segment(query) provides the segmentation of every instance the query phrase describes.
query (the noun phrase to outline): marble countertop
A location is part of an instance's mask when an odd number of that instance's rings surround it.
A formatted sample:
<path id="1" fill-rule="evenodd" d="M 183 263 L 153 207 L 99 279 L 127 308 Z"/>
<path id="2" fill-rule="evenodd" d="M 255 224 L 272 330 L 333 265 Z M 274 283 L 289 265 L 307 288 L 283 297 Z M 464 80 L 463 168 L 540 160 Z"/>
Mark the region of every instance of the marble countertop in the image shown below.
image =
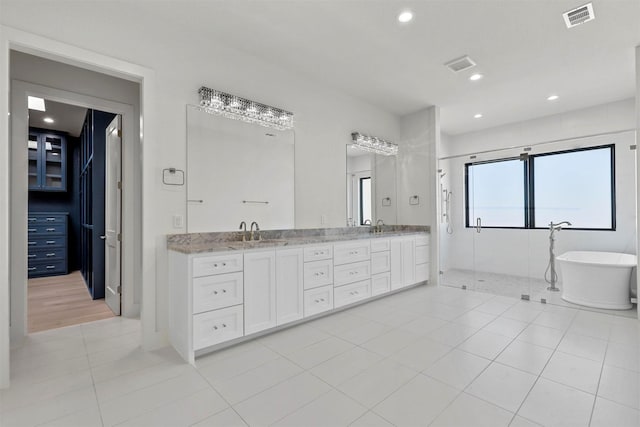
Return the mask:
<path id="1" fill-rule="evenodd" d="M 373 228 L 365 227 L 355 227 L 312 229 L 268 230 L 260 231 L 261 241 L 241 241 L 241 231 L 227 232 L 176 234 L 167 236 L 167 248 L 180 253 L 191 254 L 237 250 L 247 250 L 274 247 L 291 246 L 374 238 L 382 238 L 408 234 L 425 233 L 430 233 L 430 226 L 388 225 L 384 225 L 381 233 L 373 233 Z"/>

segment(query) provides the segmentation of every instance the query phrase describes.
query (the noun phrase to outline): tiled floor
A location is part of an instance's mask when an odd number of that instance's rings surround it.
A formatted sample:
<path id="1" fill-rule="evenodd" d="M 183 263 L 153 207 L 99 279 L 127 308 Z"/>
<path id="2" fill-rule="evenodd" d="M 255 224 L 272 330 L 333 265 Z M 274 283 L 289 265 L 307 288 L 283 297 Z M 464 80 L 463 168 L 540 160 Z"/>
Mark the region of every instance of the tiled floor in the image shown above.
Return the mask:
<path id="1" fill-rule="evenodd" d="M 639 426 L 640 334 L 637 320 L 446 287 L 422 286 L 199 358 L 196 369 L 183 363 L 170 348 L 144 354 L 138 347 L 140 332 L 138 321 L 116 318 L 31 335 L 24 347 L 12 351 L 12 388 L 0 392 L 0 426 L 214 426 L 272 425 L 285 426 L 539 426 Z"/>

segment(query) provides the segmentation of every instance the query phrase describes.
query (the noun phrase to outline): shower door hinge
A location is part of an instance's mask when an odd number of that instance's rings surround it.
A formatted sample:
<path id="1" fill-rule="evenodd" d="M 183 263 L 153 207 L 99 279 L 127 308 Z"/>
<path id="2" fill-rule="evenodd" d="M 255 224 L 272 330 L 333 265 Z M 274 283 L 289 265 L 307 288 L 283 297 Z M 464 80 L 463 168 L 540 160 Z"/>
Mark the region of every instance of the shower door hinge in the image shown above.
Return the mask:
<path id="1" fill-rule="evenodd" d="M 630 150 L 636 150 L 637 146 L 636 144 L 632 144 L 634 145 L 630 145 Z"/>
<path id="2" fill-rule="evenodd" d="M 117 136 L 121 138 L 122 136 L 122 131 L 123 130 L 119 129 L 117 131 Z"/>
<path id="3" fill-rule="evenodd" d="M 116 288 L 116 292 L 119 293 L 121 293 L 122 292 L 121 287 L 121 285 L 118 285 Z"/>
<path id="4" fill-rule="evenodd" d="M 117 241 L 119 241 L 120 243 L 121 239 L 121 235 L 119 232 L 117 235 Z"/>
<path id="5" fill-rule="evenodd" d="M 529 301 L 530 299 L 530 295 L 526 294 L 521 294 L 521 299 L 524 300 Z"/>
<path id="6" fill-rule="evenodd" d="M 467 286 L 466 285 L 462 285 L 461 288 L 462 290 L 466 290 L 467 288 Z"/>
<path id="7" fill-rule="evenodd" d="M 118 181 L 117 185 L 117 189 L 120 190 L 122 189 L 122 182 L 120 181 Z"/>

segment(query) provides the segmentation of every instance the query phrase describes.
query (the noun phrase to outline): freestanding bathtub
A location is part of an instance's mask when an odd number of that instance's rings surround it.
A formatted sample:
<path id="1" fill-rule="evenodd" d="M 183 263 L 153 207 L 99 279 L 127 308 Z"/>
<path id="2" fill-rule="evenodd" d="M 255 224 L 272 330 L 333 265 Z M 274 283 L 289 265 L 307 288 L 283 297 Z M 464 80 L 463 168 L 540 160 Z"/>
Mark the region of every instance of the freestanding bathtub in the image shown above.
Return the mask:
<path id="1" fill-rule="evenodd" d="M 636 255 L 620 253 L 584 251 L 570 251 L 556 257 L 561 269 L 562 277 L 562 297 L 565 301 L 590 307 L 622 310 L 631 308 L 630 293 L 630 279 L 633 268 L 637 266 L 637 259 Z"/>

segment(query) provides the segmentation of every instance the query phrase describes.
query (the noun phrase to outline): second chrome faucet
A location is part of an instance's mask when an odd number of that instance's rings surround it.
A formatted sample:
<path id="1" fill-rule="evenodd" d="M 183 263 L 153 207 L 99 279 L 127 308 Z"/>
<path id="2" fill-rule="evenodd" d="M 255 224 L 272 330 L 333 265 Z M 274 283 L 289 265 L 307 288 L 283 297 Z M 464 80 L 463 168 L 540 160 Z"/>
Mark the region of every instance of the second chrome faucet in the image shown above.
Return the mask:
<path id="1" fill-rule="evenodd" d="M 261 240 L 260 228 L 257 222 L 253 221 L 251 224 L 250 228 L 249 241 L 257 240 Z M 246 237 L 247 235 L 247 226 L 245 221 L 241 221 L 239 228 L 241 231 L 242 242 L 247 241 Z M 254 233 L 257 233 L 257 239 L 254 238 Z M 255 227 L 255 232 L 254 229 L 254 225 Z"/>

